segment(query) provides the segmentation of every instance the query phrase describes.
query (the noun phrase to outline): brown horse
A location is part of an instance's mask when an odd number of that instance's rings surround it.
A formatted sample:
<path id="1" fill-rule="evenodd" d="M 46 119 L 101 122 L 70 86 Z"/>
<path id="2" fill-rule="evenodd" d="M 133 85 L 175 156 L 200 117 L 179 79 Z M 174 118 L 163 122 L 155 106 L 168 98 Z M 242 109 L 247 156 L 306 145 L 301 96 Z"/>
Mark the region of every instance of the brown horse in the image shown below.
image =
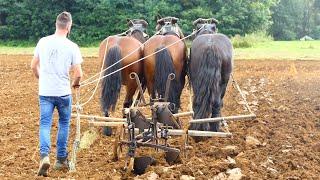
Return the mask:
<path id="1" fill-rule="evenodd" d="M 173 111 L 175 113 L 177 112 L 180 106 L 180 96 L 185 83 L 185 79 L 186 71 L 185 71 L 187 56 L 187 48 L 185 42 L 183 41 L 177 42 L 182 38 L 184 37 L 177 23 L 178 19 L 173 17 L 167 17 L 161 19 L 157 21 L 157 25 L 156 30 L 159 31 L 159 34 L 152 37 L 148 41 L 145 45 L 144 52 L 144 57 L 148 56 L 165 47 L 176 42 L 175 44 L 170 47 L 166 48 L 158 53 L 149 57 L 144 60 L 144 72 L 146 80 L 148 91 L 152 99 L 156 99 L 156 93 L 160 97 L 161 95 L 162 99 L 165 95 L 166 83 L 169 73 L 175 73 L 175 79 L 171 82 L 169 94 L 168 98 L 168 102 L 174 103 L 175 107 Z"/>
<path id="2" fill-rule="evenodd" d="M 146 21 L 137 19 L 132 20 L 128 20 L 129 32 L 126 36 L 110 36 L 102 41 L 100 45 L 99 52 L 99 57 L 100 61 L 105 63 L 104 68 L 106 68 L 116 63 L 118 64 L 113 66 L 104 72 L 104 76 L 119 69 L 122 67 L 134 62 L 143 57 L 143 50 L 142 43 L 146 41 L 145 31 L 148 24 Z M 137 87 L 136 81 L 129 78 L 130 73 L 134 72 L 138 74 L 141 79 L 143 76 L 143 66 L 142 62 L 138 62 L 114 74 L 103 79 L 102 84 L 101 100 L 102 109 L 106 117 L 110 115 L 108 113 L 109 109 L 114 111 L 120 93 L 121 85 L 122 84 L 126 86 L 126 92 L 127 92 L 123 106 L 128 108 L 132 103 L 132 99 Z M 124 57 L 127 57 L 119 63 L 117 62 Z"/>
<path id="3" fill-rule="evenodd" d="M 216 25 L 218 21 L 212 18 L 213 19 L 199 19 L 194 22 L 194 24 L 197 28 L 199 32 L 196 35 L 196 37 L 192 43 L 190 54 L 189 72 L 192 88 L 194 93 L 193 102 L 194 119 L 198 119 L 221 116 L 220 110 L 223 105 L 223 99 L 233 66 L 233 47 L 229 38 L 225 35 L 216 33 Z M 191 124 L 189 128 L 196 130 L 202 130 L 219 131 L 219 122 L 216 123 L 201 123 L 203 124 L 195 123 Z"/>

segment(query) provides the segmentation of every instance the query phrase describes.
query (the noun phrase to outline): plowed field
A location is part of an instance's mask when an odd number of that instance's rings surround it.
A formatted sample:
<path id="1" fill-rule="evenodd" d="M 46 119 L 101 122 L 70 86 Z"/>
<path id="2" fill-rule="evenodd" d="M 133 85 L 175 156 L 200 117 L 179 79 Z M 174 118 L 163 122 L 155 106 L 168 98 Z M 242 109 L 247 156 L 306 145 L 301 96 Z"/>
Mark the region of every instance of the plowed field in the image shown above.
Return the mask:
<path id="1" fill-rule="evenodd" d="M 168 178 L 178 179 L 183 175 L 188 175 L 200 179 L 210 179 L 233 168 L 240 168 L 244 179 L 319 179 L 320 170 L 320 63 L 316 61 L 266 61 L 262 60 L 248 61 L 235 60 L 234 76 L 243 90 L 251 107 L 258 116 L 255 120 L 229 122 L 229 129 L 234 135 L 230 138 L 210 138 L 200 143 L 190 142 L 191 147 L 187 152 L 187 157 L 182 157 L 182 163 L 171 166 L 164 161 L 162 153 L 150 149 L 145 151 L 156 158 L 158 164 L 147 169 L 147 173 L 139 178 L 147 178 L 151 173 L 155 173 L 162 179 Z M 0 179 L 31 179 L 38 178 L 36 174 L 39 163 L 38 142 L 39 114 L 37 88 L 37 79 L 31 74 L 30 65 L 31 56 L 0 55 L 0 167 Z M 99 136 L 89 149 L 83 149 L 78 154 L 77 173 L 64 173 L 50 170 L 49 174 L 51 178 L 100 179 L 120 179 L 123 175 L 124 158 L 116 162 L 112 162 L 112 149 L 114 138 L 101 135 L 101 128 L 96 128 Z M 223 116 L 245 114 L 241 99 L 230 83 L 224 101 Z M 83 69 L 87 78 L 98 71 L 99 65 L 96 58 L 85 58 Z M 93 100 L 84 109 L 84 114 L 103 115 L 99 107 L 99 91 Z M 55 116 L 52 131 L 52 150 L 50 158 L 52 165 L 55 159 L 55 139 L 57 123 L 57 116 Z M 182 111 L 186 111 L 189 103 L 189 94 L 185 87 L 182 97 Z M 122 117 L 121 108 L 125 93 L 123 88 L 116 112 L 111 115 L 117 117 Z M 71 150 L 75 132 L 75 119 L 72 120 L 69 148 Z M 170 143 L 178 147 L 182 144 L 180 138 L 175 138 Z M 248 136 L 254 137 L 256 144 L 250 144 Z M 88 123 L 83 123 L 82 132 L 88 130 Z M 185 118 L 184 125 L 189 120 Z M 231 163 L 232 159 L 236 162 Z"/>

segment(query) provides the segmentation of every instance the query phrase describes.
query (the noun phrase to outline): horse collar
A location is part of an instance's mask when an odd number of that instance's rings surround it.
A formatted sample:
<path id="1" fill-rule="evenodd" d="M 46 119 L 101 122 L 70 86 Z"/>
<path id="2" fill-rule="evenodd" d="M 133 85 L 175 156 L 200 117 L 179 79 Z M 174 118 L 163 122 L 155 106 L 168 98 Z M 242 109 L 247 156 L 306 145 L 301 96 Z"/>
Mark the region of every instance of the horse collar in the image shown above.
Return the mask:
<path id="1" fill-rule="evenodd" d="M 129 30 L 129 35 L 133 35 L 131 34 L 135 31 L 140 31 L 143 35 L 145 38 L 149 36 L 145 33 L 144 34 L 145 29 L 142 24 L 133 24 L 133 25 Z"/>
<path id="2" fill-rule="evenodd" d="M 171 25 L 167 25 L 163 26 L 161 32 L 159 32 L 159 34 L 166 35 L 172 34 L 173 35 L 178 36 L 176 37 L 181 38 L 177 27 L 170 24 Z"/>
<path id="3" fill-rule="evenodd" d="M 207 34 L 215 34 L 217 33 L 215 28 L 213 31 L 212 26 L 213 28 L 212 24 L 203 24 L 200 29 L 199 28 L 197 34 L 196 32 L 197 37 L 198 35 Z M 204 33 L 205 32 L 207 33 Z"/>

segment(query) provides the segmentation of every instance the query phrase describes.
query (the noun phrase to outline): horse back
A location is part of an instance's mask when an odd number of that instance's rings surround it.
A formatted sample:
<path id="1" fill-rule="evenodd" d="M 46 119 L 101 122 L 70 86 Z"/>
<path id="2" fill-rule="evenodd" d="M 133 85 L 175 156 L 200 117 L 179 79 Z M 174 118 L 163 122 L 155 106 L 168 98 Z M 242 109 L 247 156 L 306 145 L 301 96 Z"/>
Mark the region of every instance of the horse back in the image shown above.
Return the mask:
<path id="1" fill-rule="evenodd" d="M 136 39 L 132 37 L 122 36 L 121 37 L 117 36 L 110 36 L 102 41 L 99 48 L 99 56 L 100 62 L 102 62 L 104 57 L 105 57 L 105 53 L 108 53 L 108 50 L 113 47 L 118 46 L 119 46 L 121 54 L 121 58 L 125 57 L 121 62 L 122 67 L 130 64 L 138 60 L 143 57 L 143 48 L 141 42 Z M 142 74 L 143 70 L 142 63 L 141 61 L 129 66 L 123 70 L 121 71 L 123 76 L 124 80 L 129 79 L 129 75 L 131 72 L 135 72 L 138 74 Z"/>
<path id="2" fill-rule="evenodd" d="M 182 71 L 182 68 L 186 60 L 186 56 L 187 50 L 185 42 L 180 40 L 177 36 L 173 35 L 165 35 L 167 36 L 160 35 L 156 35 L 149 39 L 147 43 L 145 45 L 144 52 L 144 56 L 147 56 L 152 54 L 157 51 L 156 50 L 157 48 L 171 46 L 167 48 L 170 53 L 171 56 L 175 67 L 177 71 Z M 145 61 L 146 66 L 154 66 L 155 56 L 156 55 L 153 55 L 148 58 Z"/>
<path id="3" fill-rule="evenodd" d="M 233 47 L 231 42 L 229 38 L 226 36 L 222 34 L 203 34 L 205 35 L 200 35 L 196 37 L 192 44 L 191 50 L 190 61 L 190 69 L 194 69 L 198 67 L 199 61 L 203 61 L 202 55 L 208 50 L 212 50 L 213 53 L 222 60 L 222 68 L 231 71 L 233 64 Z"/>

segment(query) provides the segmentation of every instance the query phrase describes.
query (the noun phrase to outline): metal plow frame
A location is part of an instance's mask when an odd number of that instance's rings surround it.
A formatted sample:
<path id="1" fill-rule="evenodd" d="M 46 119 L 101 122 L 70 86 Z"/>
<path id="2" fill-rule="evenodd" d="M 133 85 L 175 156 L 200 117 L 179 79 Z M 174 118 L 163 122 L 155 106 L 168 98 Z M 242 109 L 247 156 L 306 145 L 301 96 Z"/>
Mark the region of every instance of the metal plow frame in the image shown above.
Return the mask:
<path id="1" fill-rule="evenodd" d="M 244 106 L 250 114 L 211 118 L 199 119 L 191 119 L 189 123 L 221 122 L 226 128 L 225 132 L 200 131 L 194 130 L 172 129 L 167 125 L 159 122 L 159 115 L 156 114 L 160 107 L 168 107 L 170 103 L 166 102 L 170 85 L 170 81 L 174 79 L 174 74 L 170 74 L 167 79 L 165 98 L 159 98 L 148 104 L 147 104 L 143 95 L 143 90 L 137 74 L 135 73 L 131 73 L 129 78 L 135 79 L 138 85 L 134 98 L 132 106 L 123 110 L 123 112 L 127 118 L 102 117 L 98 116 L 82 115 L 80 106 L 76 106 L 77 113 L 71 116 L 76 119 L 76 136 L 73 147 L 70 165 L 70 171 L 76 171 L 76 155 L 79 148 L 80 140 L 80 124 L 81 119 L 86 119 L 90 126 L 102 126 L 117 127 L 118 133 L 115 140 L 114 147 L 114 160 L 120 160 L 122 146 L 126 145 L 128 148 L 125 165 L 126 175 L 128 175 L 132 172 L 134 165 L 135 152 L 138 147 L 147 147 L 156 149 L 158 152 L 159 148 L 169 154 L 172 152 L 170 156 L 174 156 L 181 151 L 168 145 L 167 140 L 171 136 L 183 136 L 183 144 L 181 149 L 186 153 L 186 144 L 187 146 L 189 136 L 208 137 L 231 137 L 232 135 L 228 128 L 227 121 L 244 120 L 251 120 L 257 117 L 252 111 L 245 97 L 236 81 L 234 80 L 233 75 L 231 75 L 233 87 L 238 91 L 241 97 L 244 102 Z M 132 118 L 133 113 L 140 113 L 139 109 L 143 108 L 150 108 L 152 111 L 152 117 L 144 117 L 142 114 L 142 122 L 146 122 L 148 124 L 149 128 L 144 127 L 144 131 L 141 131 L 141 127 L 136 128 Z M 166 111 L 168 119 L 173 120 L 179 117 L 193 117 L 192 104 L 192 96 L 191 87 L 189 87 L 189 91 L 190 95 L 189 100 L 189 111 L 175 114 L 171 114 Z M 76 100 L 80 99 L 80 94 L 77 93 Z M 128 140 L 124 139 L 126 135 L 128 135 Z M 147 163 L 151 165 L 151 161 Z M 147 138 L 146 134 L 150 135 Z M 161 141 L 165 143 L 160 144 Z"/>

